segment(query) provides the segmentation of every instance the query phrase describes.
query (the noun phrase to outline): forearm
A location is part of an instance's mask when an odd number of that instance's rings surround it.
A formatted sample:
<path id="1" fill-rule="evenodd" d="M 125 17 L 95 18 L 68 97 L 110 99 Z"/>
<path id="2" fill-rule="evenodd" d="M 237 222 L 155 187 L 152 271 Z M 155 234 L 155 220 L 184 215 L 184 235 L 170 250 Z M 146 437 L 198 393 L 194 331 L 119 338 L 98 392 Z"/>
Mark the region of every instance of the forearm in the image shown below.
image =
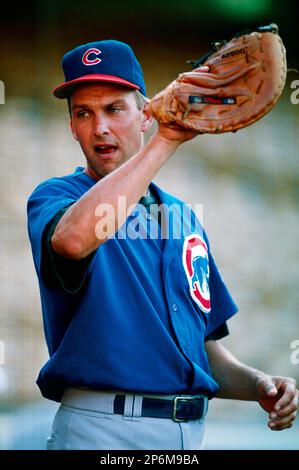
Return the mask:
<path id="1" fill-rule="evenodd" d="M 127 216 L 127 211 L 130 206 L 134 206 L 143 194 L 157 172 L 173 153 L 180 142 L 169 140 L 158 134 L 154 134 L 140 151 L 117 169 L 98 182 L 65 213 L 57 226 L 52 238 L 52 244 L 55 251 L 64 256 L 77 259 L 83 258 L 93 251 L 115 233 L 124 222 Z M 101 204 L 109 205 L 109 213 L 113 218 L 103 230 L 95 229 L 101 215 Z M 118 211 L 119 196 L 123 196 L 122 201 L 122 210 Z"/>
<path id="2" fill-rule="evenodd" d="M 215 397 L 222 398 L 253 401 L 258 399 L 257 383 L 261 378 L 267 376 L 263 372 L 243 364 L 239 361 L 217 341 L 206 341 L 206 350 L 208 357 L 210 366 L 213 376 L 219 385 L 219 390 Z"/>

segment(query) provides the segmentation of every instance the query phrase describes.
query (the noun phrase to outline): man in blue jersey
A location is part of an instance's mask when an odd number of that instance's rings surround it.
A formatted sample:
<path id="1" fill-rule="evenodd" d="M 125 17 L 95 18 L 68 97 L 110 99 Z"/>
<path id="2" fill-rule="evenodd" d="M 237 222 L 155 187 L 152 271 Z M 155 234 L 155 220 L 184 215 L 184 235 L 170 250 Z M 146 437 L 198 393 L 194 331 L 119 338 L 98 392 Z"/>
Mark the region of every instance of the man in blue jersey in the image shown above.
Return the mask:
<path id="1" fill-rule="evenodd" d="M 269 428 L 279 430 L 291 427 L 296 415 L 298 396 L 293 378 L 271 376 L 240 363 L 217 341 L 228 334 L 226 321 L 236 313 L 237 308 L 224 283 L 211 252 L 208 238 L 194 214 L 185 210 L 185 204 L 152 183 L 154 176 L 180 145 L 195 136 L 193 132 L 160 125 L 144 145 L 143 135 L 152 124 L 141 66 L 130 47 L 122 42 L 108 40 L 81 45 L 67 53 L 63 58 L 64 82 L 54 90 L 55 97 L 68 100 L 73 137 L 79 142 L 87 161 L 86 168 L 77 168 L 72 174 L 44 181 L 32 193 L 28 202 L 28 227 L 34 261 L 40 288 L 45 333 L 50 357 L 40 372 L 37 382 L 44 397 L 62 403 L 55 417 L 48 443 L 48 449 L 202 449 L 204 440 L 204 420 L 209 399 L 216 397 L 258 401 L 269 413 Z"/>

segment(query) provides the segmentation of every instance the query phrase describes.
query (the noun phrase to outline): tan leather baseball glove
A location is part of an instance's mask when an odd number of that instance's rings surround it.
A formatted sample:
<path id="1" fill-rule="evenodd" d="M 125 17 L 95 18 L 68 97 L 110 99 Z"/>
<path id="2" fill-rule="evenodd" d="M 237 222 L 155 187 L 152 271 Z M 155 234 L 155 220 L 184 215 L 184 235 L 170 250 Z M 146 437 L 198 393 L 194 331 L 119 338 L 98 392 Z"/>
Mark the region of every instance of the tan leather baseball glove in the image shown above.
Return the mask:
<path id="1" fill-rule="evenodd" d="M 282 41 L 278 33 L 278 26 L 272 23 L 268 26 L 259 27 L 256 31 L 240 33 L 230 40 L 217 43 L 213 43 L 213 50 L 197 61 L 190 61 L 195 70 L 183 73 L 165 89 L 153 97 L 150 102 L 151 113 L 155 119 L 170 126 L 177 125 L 203 133 L 222 133 L 230 131 L 234 132 L 241 128 L 252 124 L 269 112 L 279 98 L 283 90 L 286 78 L 286 52 Z M 209 66 L 209 72 L 200 72 L 200 66 Z"/>

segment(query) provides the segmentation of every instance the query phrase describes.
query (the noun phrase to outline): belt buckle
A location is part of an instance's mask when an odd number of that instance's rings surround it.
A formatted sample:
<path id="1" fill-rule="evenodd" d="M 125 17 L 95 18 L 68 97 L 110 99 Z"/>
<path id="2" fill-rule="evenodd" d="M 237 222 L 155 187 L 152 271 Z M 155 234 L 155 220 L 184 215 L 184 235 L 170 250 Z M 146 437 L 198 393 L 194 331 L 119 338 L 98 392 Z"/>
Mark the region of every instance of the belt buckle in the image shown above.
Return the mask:
<path id="1" fill-rule="evenodd" d="M 173 412 L 172 419 L 176 422 L 186 422 L 189 420 L 187 419 L 183 419 L 177 418 L 176 413 L 178 410 L 177 406 L 179 401 L 187 402 L 193 400 L 193 398 L 189 396 L 185 396 L 181 395 L 182 396 L 176 396 L 174 399 Z"/>

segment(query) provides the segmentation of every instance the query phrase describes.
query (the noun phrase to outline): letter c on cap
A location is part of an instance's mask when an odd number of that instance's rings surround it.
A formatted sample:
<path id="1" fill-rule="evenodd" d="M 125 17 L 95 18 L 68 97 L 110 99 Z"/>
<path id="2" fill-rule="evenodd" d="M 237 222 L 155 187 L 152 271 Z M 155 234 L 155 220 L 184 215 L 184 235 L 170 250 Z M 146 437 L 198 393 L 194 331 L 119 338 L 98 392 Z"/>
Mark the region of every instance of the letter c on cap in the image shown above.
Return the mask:
<path id="1" fill-rule="evenodd" d="M 82 58 L 82 61 L 85 66 L 94 65 L 101 62 L 101 59 L 97 57 L 93 59 L 89 59 L 89 55 L 92 54 L 98 55 L 102 53 L 101 52 L 99 49 L 95 48 L 89 48 L 84 54 Z"/>

